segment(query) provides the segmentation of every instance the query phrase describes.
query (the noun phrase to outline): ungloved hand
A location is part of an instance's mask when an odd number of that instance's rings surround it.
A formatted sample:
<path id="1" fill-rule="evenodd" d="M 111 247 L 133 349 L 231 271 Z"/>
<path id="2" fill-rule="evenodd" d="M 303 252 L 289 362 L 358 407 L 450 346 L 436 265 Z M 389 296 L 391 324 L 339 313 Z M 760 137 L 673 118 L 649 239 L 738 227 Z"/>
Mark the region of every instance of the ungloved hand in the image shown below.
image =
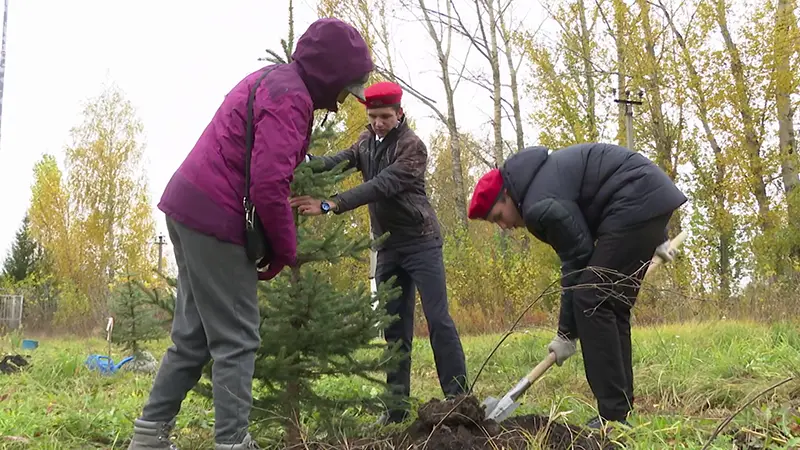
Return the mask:
<path id="1" fill-rule="evenodd" d="M 655 251 L 655 255 L 659 256 L 664 262 L 672 262 L 676 253 L 675 248 L 670 251 L 669 247 L 670 241 L 668 240 L 663 243 L 657 247 Z"/>
<path id="2" fill-rule="evenodd" d="M 561 366 L 563 362 L 573 355 L 576 351 L 577 339 L 570 340 L 558 335 L 548 344 L 547 348 L 548 352 L 555 353 L 556 357 L 556 365 Z"/>
<path id="3" fill-rule="evenodd" d="M 262 281 L 268 281 L 272 279 L 278 275 L 285 266 L 284 264 L 276 262 L 271 262 L 267 267 L 258 270 L 258 279 Z"/>

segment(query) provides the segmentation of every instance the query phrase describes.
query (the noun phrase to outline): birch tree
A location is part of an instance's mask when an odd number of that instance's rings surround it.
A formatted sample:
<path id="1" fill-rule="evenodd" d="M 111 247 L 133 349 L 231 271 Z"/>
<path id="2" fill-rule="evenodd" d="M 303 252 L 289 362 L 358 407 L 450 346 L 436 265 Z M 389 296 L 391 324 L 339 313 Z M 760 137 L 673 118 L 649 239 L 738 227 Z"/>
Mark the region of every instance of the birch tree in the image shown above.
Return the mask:
<path id="1" fill-rule="evenodd" d="M 434 46 L 440 71 L 440 78 L 444 92 L 446 103 L 446 115 L 436 108 L 432 108 L 437 117 L 446 127 L 448 132 L 447 149 L 451 157 L 450 167 L 453 183 L 455 206 L 459 223 L 462 228 L 467 226 L 466 192 L 462 160 L 462 146 L 455 113 L 455 92 L 461 79 L 459 75 L 454 82 L 451 78 L 451 57 L 453 38 L 452 6 L 449 1 L 445 0 L 445 9 L 444 22 L 434 19 L 424 0 L 417 0 L 425 28 Z M 441 7 L 441 3 L 437 1 L 437 10 Z M 438 22 L 438 26 L 434 25 Z"/>
<path id="2" fill-rule="evenodd" d="M 491 75 L 491 84 L 490 93 L 492 101 L 492 112 L 493 148 L 492 153 L 494 165 L 501 166 L 504 160 L 504 145 L 502 131 L 502 92 L 498 38 L 499 14 L 503 14 L 503 9 L 499 8 L 500 2 L 496 0 L 472 0 L 469 8 L 474 8 L 477 25 L 474 30 L 467 23 L 463 13 L 467 6 L 456 7 L 456 1 L 449 0 L 452 16 L 448 15 L 448 19 L 452 18 L 451 27 L 468 40 L 470 44 L 488 63 Z M 485 87 L 480 81 L 479 86 Z"/>
<path id="3" fill-rule="evenodd" d="M 667 22 L 676 42 L 683 66 L 689 75 L 687 81 L 691 99 L 696 109 L 696 119 L 701 123 L 702 133 L 712 152 L 711 162 L 706 162 L 696 147 L 689 157 L 697 176 L 696 201 L 700 204 L 695 217 L 695 230 L 702 229 L 697 243 L 702 247 L 714 250 L 710 253 L 699 252 L 710 261 L 713 269 L 713 275 L 709 283 L 717 287 L 721 300 L 730 298 L 734 274 L 733 270 L 734 250 L 737 222 L 732 212 L 735 199 L 726 156 L 711 123 L 712 100 L 715 94 L 706 86 L 698 70 L 694 55 L 704 52 L 698 47 L 708 40 L 708 31 L 701 29 L 692 38 L 697 47 L 691 47 L 677 26 L 672 13 L 662 1 L 658 0 L 658 6 Z M 707 217 L 696 217 L 704 211 Z"/>
<path id="4" fill-rule="evenodd" d="M 65 174 L 59 167 L 54 157 L 46 156 L 35 166 L 30 212 L 32 233 L 52 257 L 58 279 L 70 287 L 59 305 L 60 318 L 76 325 L 104 314 L 110 285 L 124 267 L 143 279 L 149 278 L 156 261 L 155 249 L 150 243 L 155 233 L 147 182 L 144 173 L 141 134 L 143 127 L 130 103 L 117 88 L 111 87 L 86 103 L 83 113 L 83 121 L 71 130 L 73 142 L 66 150 Z"/>
<path id="5" fill-rule="evenodd" d="M 598 9 L 587 12 L 583 0 L 576 0 L 563 3 L 547 10 L 559 29 L 558 39 L 551 43 L 537 41 L 532 33 L 528 32 L 520 38 L 519 43 L 523 47 L 534 78 L 529 87 L 532 99 L 537 105 L 532 118 L 542 129 L 539 139 L 540 143 L 552 148 L 558 148 L 578 142 L 595 142 L 601 139 L 601 127 L 605 119 L 598 109 L 598 91 L 609 91 L 610 71 L 606 68 L 606 59 L 599 44 L 600 39 L 595 30 L 599 14 Z"/>
<path id="6" fill-rule="evenodd" d="M 787 219 L 789 236 L 788 252 L 796 260 L 800 260 L 800 234 L 797 230 L 797 224 L 800 224 L 800 177 L 797 173 L 800 169 L 800 158 L 797 153 L 798 148 L 796 131 L 794 127 L 794 119 L 796 107 L 792 102 L 792 95 L 800 92 L 800 32 L 798 28 L 798 18 L 795 13 L 797 6 L 796 0 L 776 0 L 774 7 L 774 25 L 771 38 L 772 48 L 768 54 L 771 79 L 771 94 L 775 100 L 775 112 L 778 124 L 778 140 L 780 159 L 780 171 L 783 190 L 786 200 Z"/>

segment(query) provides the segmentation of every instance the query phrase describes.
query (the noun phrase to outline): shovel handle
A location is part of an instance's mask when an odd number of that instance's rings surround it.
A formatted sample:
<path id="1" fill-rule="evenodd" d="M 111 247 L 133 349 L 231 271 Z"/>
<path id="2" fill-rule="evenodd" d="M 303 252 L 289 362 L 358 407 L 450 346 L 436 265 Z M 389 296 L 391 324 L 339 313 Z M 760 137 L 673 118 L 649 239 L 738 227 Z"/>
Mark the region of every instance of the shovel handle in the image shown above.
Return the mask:
<path id="1" fill-rule="evenodd" d="M 509 391 L 506 395 L 511 401 L 515 401 L 540 377 L 556 362 L 556 353 L 550 352 L 547 357 L 536 366 L 518 382 L 516 386 Z"/>
<path id="2" fill-rule="evenodd" d="M 525 377 L 528 381 L 530 385 L 533 383 L 545 373 L 556 361 L 556 355 L 554 352 L 550 352 L 547 357 L 533 368 Z"/>

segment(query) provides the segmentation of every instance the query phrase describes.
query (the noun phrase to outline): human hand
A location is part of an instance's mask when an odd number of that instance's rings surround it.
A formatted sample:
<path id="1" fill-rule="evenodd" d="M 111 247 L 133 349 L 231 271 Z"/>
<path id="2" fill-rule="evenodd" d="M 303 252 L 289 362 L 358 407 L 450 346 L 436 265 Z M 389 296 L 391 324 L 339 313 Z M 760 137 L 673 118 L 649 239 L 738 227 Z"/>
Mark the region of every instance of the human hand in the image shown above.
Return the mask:
<path id="1" fill-rule="evenodd" d="M 669 246 L 671 241 L 667 240 L 656 248 L 655 255 L 661 258 L 663 262 L 672 262 L 677 251 L 674 249 L 670 250 Z"/>
<path id="2" fill-rule="evenodd" d="M 258 270 L 258 279 L 262 281 L 268 281 L 274 278 L 281 272 L 285 265 L 281 263 L 275 263 L 273 262 L 263 269 Z"/>
<path id="3" fill-rule="evenodd" d="M 301 196 L 299 197 L 294 197 L 290 199 L 290 206 L 297 209 L 300 214 L 308 216 L 316 216 L 324 213 L 321 207 L 322 200 L 314 198 L 310 196 Z M 331 210 L 335 210 L 337 205 L 333 200 L 327 200 L 327 202 L 330 206 Z"/>
<path id="4" fill-rule="evenodd" d="M 555 353 L 556 357 L 556 365 L 561 366 L 563 362 L 573 355 L 576 351 L 576 345 L 577 339 L 573 339 L 569 340 L 558 335 L 548 344 L 547 348 L 548 352 Z"/>

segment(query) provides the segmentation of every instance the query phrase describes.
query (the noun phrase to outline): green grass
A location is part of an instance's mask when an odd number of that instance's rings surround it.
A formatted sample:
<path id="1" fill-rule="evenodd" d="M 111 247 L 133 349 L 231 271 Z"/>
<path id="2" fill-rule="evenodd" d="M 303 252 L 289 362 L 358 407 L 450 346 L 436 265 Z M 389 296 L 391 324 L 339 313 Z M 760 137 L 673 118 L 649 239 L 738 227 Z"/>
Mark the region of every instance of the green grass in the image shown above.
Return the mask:
<path id="1" fill-rule="evenodd" d="M 700 448 L 719 423 L 745 402 L 775 382 L 800 373 L 800 323 L 764 324 L 725 321 L 634 329 L 634 350 L 636 411 L 631 420 L 634 428 L 623 438 L 627 448 L 646 449 L 670 448 L 681 449 Z M 152 382 L 151 376 L 122 372 L 109 377 L 86 370 L 82 363 L 90 353 L 107 353 L 103 340 L 40 339 L 40 348 L 30 352 L 32 366 L 25 372 L 0 377 L 0 448 L 41 449 L 124 448 L 132 430 L 132 420 L 139 414 Z M 796 380 L 764 395 L 739 414 L 716 440 L 713 449 L 732 449 L 731 431 L 746 429 L 743 434 L 764 443 L 764 435 L 773 441 L 763 448 L 789 448 L 788 441 L 800 446 L 800 417 L 792 417 L 791 411 L 800 410 L 800 383 Z M 552 416 L 579 425 L 597 413 L 584 374 L 580 353 L 560 367 L 553 367 L 524 397 L 518 414 L 533 413 Z M 484 370 L 474 389 L 477 397 L 501 396 L 545 355 L 545 347 L 551 336 L 551 331 L 528 330 L 510 336 Z M 206 448 L 213 436 L 213 408 L 209 401 L 192 392 L 188 395 L 178 419 L 180 448 Z M 428 340 L 417 339 L 414 344 L 412 383 L 413 395 L 422 401 L 441 396 Z M 463 338 L 471 378 L 501 335 L 467 337 Z M 357 380 L 322 379 L 318 388 L 346 396 L 351 391 L 372 388 Z M 167 341 L 150 346 L 159 359 Z M 7 338 L 0 350 L 10 350 Z M 114 360 L 123 356 L 115 349 Z M 375 418 L 363 417 L 366 423 Z"/>

